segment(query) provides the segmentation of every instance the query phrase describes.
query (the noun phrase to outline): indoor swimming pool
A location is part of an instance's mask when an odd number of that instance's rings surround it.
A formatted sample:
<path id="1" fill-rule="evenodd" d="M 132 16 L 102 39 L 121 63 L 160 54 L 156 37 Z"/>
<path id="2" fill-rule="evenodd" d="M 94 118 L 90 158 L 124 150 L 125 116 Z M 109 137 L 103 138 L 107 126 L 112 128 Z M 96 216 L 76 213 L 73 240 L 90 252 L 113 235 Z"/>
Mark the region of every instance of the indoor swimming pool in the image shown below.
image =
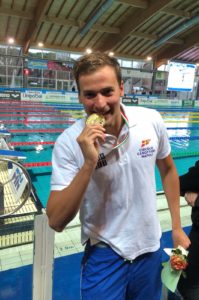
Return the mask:
<path id="1" fill-rule="evenodd" d="M 25 108 L 22 104 L 19 107 L 12 105 L 0 109 L 0 116 L 5 128 L 12 133 L 9 143 L 13 146 L 15 150 L 22 151 L 27 158 L 22 162 L 27 168 L 30 175 L 37 194 L 45 208 L 50 189 L 51 163 L 51 156 L 54 143 L 61 132 L 72 124 L 76 120 L 84 115 L 82 107 L 78 105 L 72 109 L 67 105 L 54 104 L 48 105 L 35 105 L 31 106 L 27 104 Z M 53 278 L 53 300 L 62 300 L 67 293 L 67 300 L 79 300 L 79 272 L 83 248 L 80 242 L 80 229 L 78 215 L 67 228 L 60 234 L 56 232 L 55 239 L 54 257 L 55 257 Z M 166 110 L 159 109 L 165 123 L 170 140 L 172 152 L 179 175 L 185 173 L 199 158 L 199 116 L 199 112 L 194 112 L 190 110 Z M 0 261 L 0 265 L 1 269 L 0 276 L 3 288 L 0 289 L 0 299 L 5 300 L 13 300 L 17 297 L 21 300 L 31 300 L 32 280 L 33 244 L 18 247 L 17 253 L 13 259 L 12 249 L 1 250 L 2 259 Z M 163 228 L 164 234 L 163 241 L 166 245 L 171 244 L 171 236 L 169 230 L 170 225 L 166 224 Z M 156 170 L 156 178 L 157 192 L 162 191 L 162 187 L 158 171 Z M 183 213 L 190 216 L 190 211 L 186 207 Z M 164 198 L 159 197 L 158 200 L 160 206 Z M 23 292 L 25 288 L 27 292 L 26 296 Z M 184 229 L 188 232 L 189 226 Z"/>
<path id="2" fill-rule="evenodd" d="M 46 207 L 50 186 L 51 165 L 50 165 L 53 146 L 55 141 L 61 132 L 79 118 L 81 118 L 84 114 L 80 105 L 74 105 L 71 110 L 70 106 L 62 104 L 54 104 L 50 105 L 34 106 L 26 105 L 18 107 L 10 106 L 4 107 L 0 113 L 1 120 L 4 125 L 12 134 L 10 142 L 13 146 L 15 150 L 22 151 L 27 158 L 23 161 L 28 168 L 33 184 L 44 207 Z M 159 109 L 162 116 L 165 122 L 170 140 L 172 153 L 179 175 L 185 173 L 199 158 L 199 133 L 199 112 L 195 112 L 187 110 L 169 110 L 168 108 L 164 110 Z M 157 191 L 162 191 L 162 185 L 156 168 L 156 179 Z M 36 167 L 32 167 L 35 162 L 41 163 Z M 15 113 L 13 111 L 14 107 Z"/>

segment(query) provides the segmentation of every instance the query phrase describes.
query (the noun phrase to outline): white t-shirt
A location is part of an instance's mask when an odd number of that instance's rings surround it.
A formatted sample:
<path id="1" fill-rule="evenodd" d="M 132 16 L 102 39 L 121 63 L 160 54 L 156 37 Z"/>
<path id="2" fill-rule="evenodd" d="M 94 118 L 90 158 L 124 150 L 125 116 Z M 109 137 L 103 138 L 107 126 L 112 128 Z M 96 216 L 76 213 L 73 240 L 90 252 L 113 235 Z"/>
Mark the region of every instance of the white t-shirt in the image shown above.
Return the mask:
<path id="1" fill-rule="evenodd" d="M 82 227 L 81 238 L 82 244 L 89 238 L 105 242 L 111 246 L 113 250 L 123 257 L 129 259 L 133 259 L 142 254 L 155 251 L 159 248 L 161 233 L 160 224 L 157 216 L 156 197 L 155 174 L 155 167 L 156 159 L 162 159 L 168 156 L 171 150 L 164 121 L 156 110 L 139 107 L 128 107 L 122 106 L 125 114 L 128 120 L 128 127 L 125 123 L 118 139 L 122 140 L 129 134 L 128 140 L 119 147 L 106 155 L 100 153 L 97 167 L 93 174 L 84 197 L 80 210 L 80 218 Z M 76 140 L 85 125 L 85 119 L 81 119 L 67 129 L 58 137 L 53 151 L 52 162 L 53 167 L 51 181 L 51 190 L 61 190 L 69 185 L 72 180 L 84 163 L 84 159 L 80 148 Z"/>

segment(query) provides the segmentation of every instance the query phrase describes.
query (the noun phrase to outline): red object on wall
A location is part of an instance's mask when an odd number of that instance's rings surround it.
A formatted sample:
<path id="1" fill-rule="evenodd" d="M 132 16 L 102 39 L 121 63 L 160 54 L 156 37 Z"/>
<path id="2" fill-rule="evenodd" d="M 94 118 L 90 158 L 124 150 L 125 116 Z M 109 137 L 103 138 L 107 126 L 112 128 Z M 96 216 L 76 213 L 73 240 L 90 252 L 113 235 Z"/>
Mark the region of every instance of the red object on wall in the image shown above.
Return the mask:
<path id="1" fill-rule="evenodd" d="M 24 68 L 23 72 L 25 76 L 28 76 L 30 72 L 29 69 L 25 68 Z"/>

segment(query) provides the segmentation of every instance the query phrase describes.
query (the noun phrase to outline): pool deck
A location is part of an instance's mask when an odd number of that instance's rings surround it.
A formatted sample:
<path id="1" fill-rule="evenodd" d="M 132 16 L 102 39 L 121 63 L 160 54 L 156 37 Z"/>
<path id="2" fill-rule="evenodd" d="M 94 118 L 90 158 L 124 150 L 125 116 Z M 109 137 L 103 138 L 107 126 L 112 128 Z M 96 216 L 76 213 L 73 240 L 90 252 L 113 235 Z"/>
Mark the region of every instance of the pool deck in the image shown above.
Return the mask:
<path id="1" fill-rule="evenodd" d="M 64 231 L 60 233 L 55 233 L 54 257 L 55 258 L 72 254 L 82 252 L 84 248 L 81 244 L 80 239 L 80 228 L 79 215 L 77 215 L 74 220 L 70 222 L 70 223 Z M 0 250 L 0 271 L 16 268 L 23 266 L 28 265 L 33 263 L 33 243 L 12 247 L 5 249 Z M 171 229 L 170 217 L 167 205 L 167 202 L 164 195 L 157 195 L 157 207 L 158 215 L 160 222 L 163 233 Z M 181 221 L 183 227 L 191 225 L 191 207 L 187 206 L 185 201 L 182 196 L 180 201 L 181 207 Z M 34 234 L 30 232 L 26 234 Z"/>

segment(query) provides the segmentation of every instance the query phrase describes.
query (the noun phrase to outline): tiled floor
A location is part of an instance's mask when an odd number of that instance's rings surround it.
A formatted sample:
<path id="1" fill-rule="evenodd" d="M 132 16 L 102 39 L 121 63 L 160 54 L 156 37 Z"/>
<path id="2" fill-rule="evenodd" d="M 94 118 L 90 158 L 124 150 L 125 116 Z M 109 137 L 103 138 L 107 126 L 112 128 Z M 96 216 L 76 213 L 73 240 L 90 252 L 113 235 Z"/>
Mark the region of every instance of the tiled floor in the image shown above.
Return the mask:
<path id="1" fill-rule="evenodd" d="M 54 258 L 67 255 L 83 251 L 83 248 L 80 242 L 80 231 L 79 216 L 77 215 L 76 217 L 68 226 L 62 233 L 56 233 L 55 235 Z M 0 271 L 6 270 L 22 266 L 28 265 L 33 263 L 33 244 L 28 244 L 26 245 L 0 250 Z M 167 203 L 164 195 L 159 195 L 157 203 L 158 209 L 158 215 L 160 220 L 161 226 L 163 232 L 171 229 L 170 222 L 170 218 L 169 213 L 167 207 Z M 188 206 L 186 206 L 185 200 L 181 197 L 181 214 L 182 226 L 187 226 L 191 224 L 190 214 L 192 209 Z"/>

